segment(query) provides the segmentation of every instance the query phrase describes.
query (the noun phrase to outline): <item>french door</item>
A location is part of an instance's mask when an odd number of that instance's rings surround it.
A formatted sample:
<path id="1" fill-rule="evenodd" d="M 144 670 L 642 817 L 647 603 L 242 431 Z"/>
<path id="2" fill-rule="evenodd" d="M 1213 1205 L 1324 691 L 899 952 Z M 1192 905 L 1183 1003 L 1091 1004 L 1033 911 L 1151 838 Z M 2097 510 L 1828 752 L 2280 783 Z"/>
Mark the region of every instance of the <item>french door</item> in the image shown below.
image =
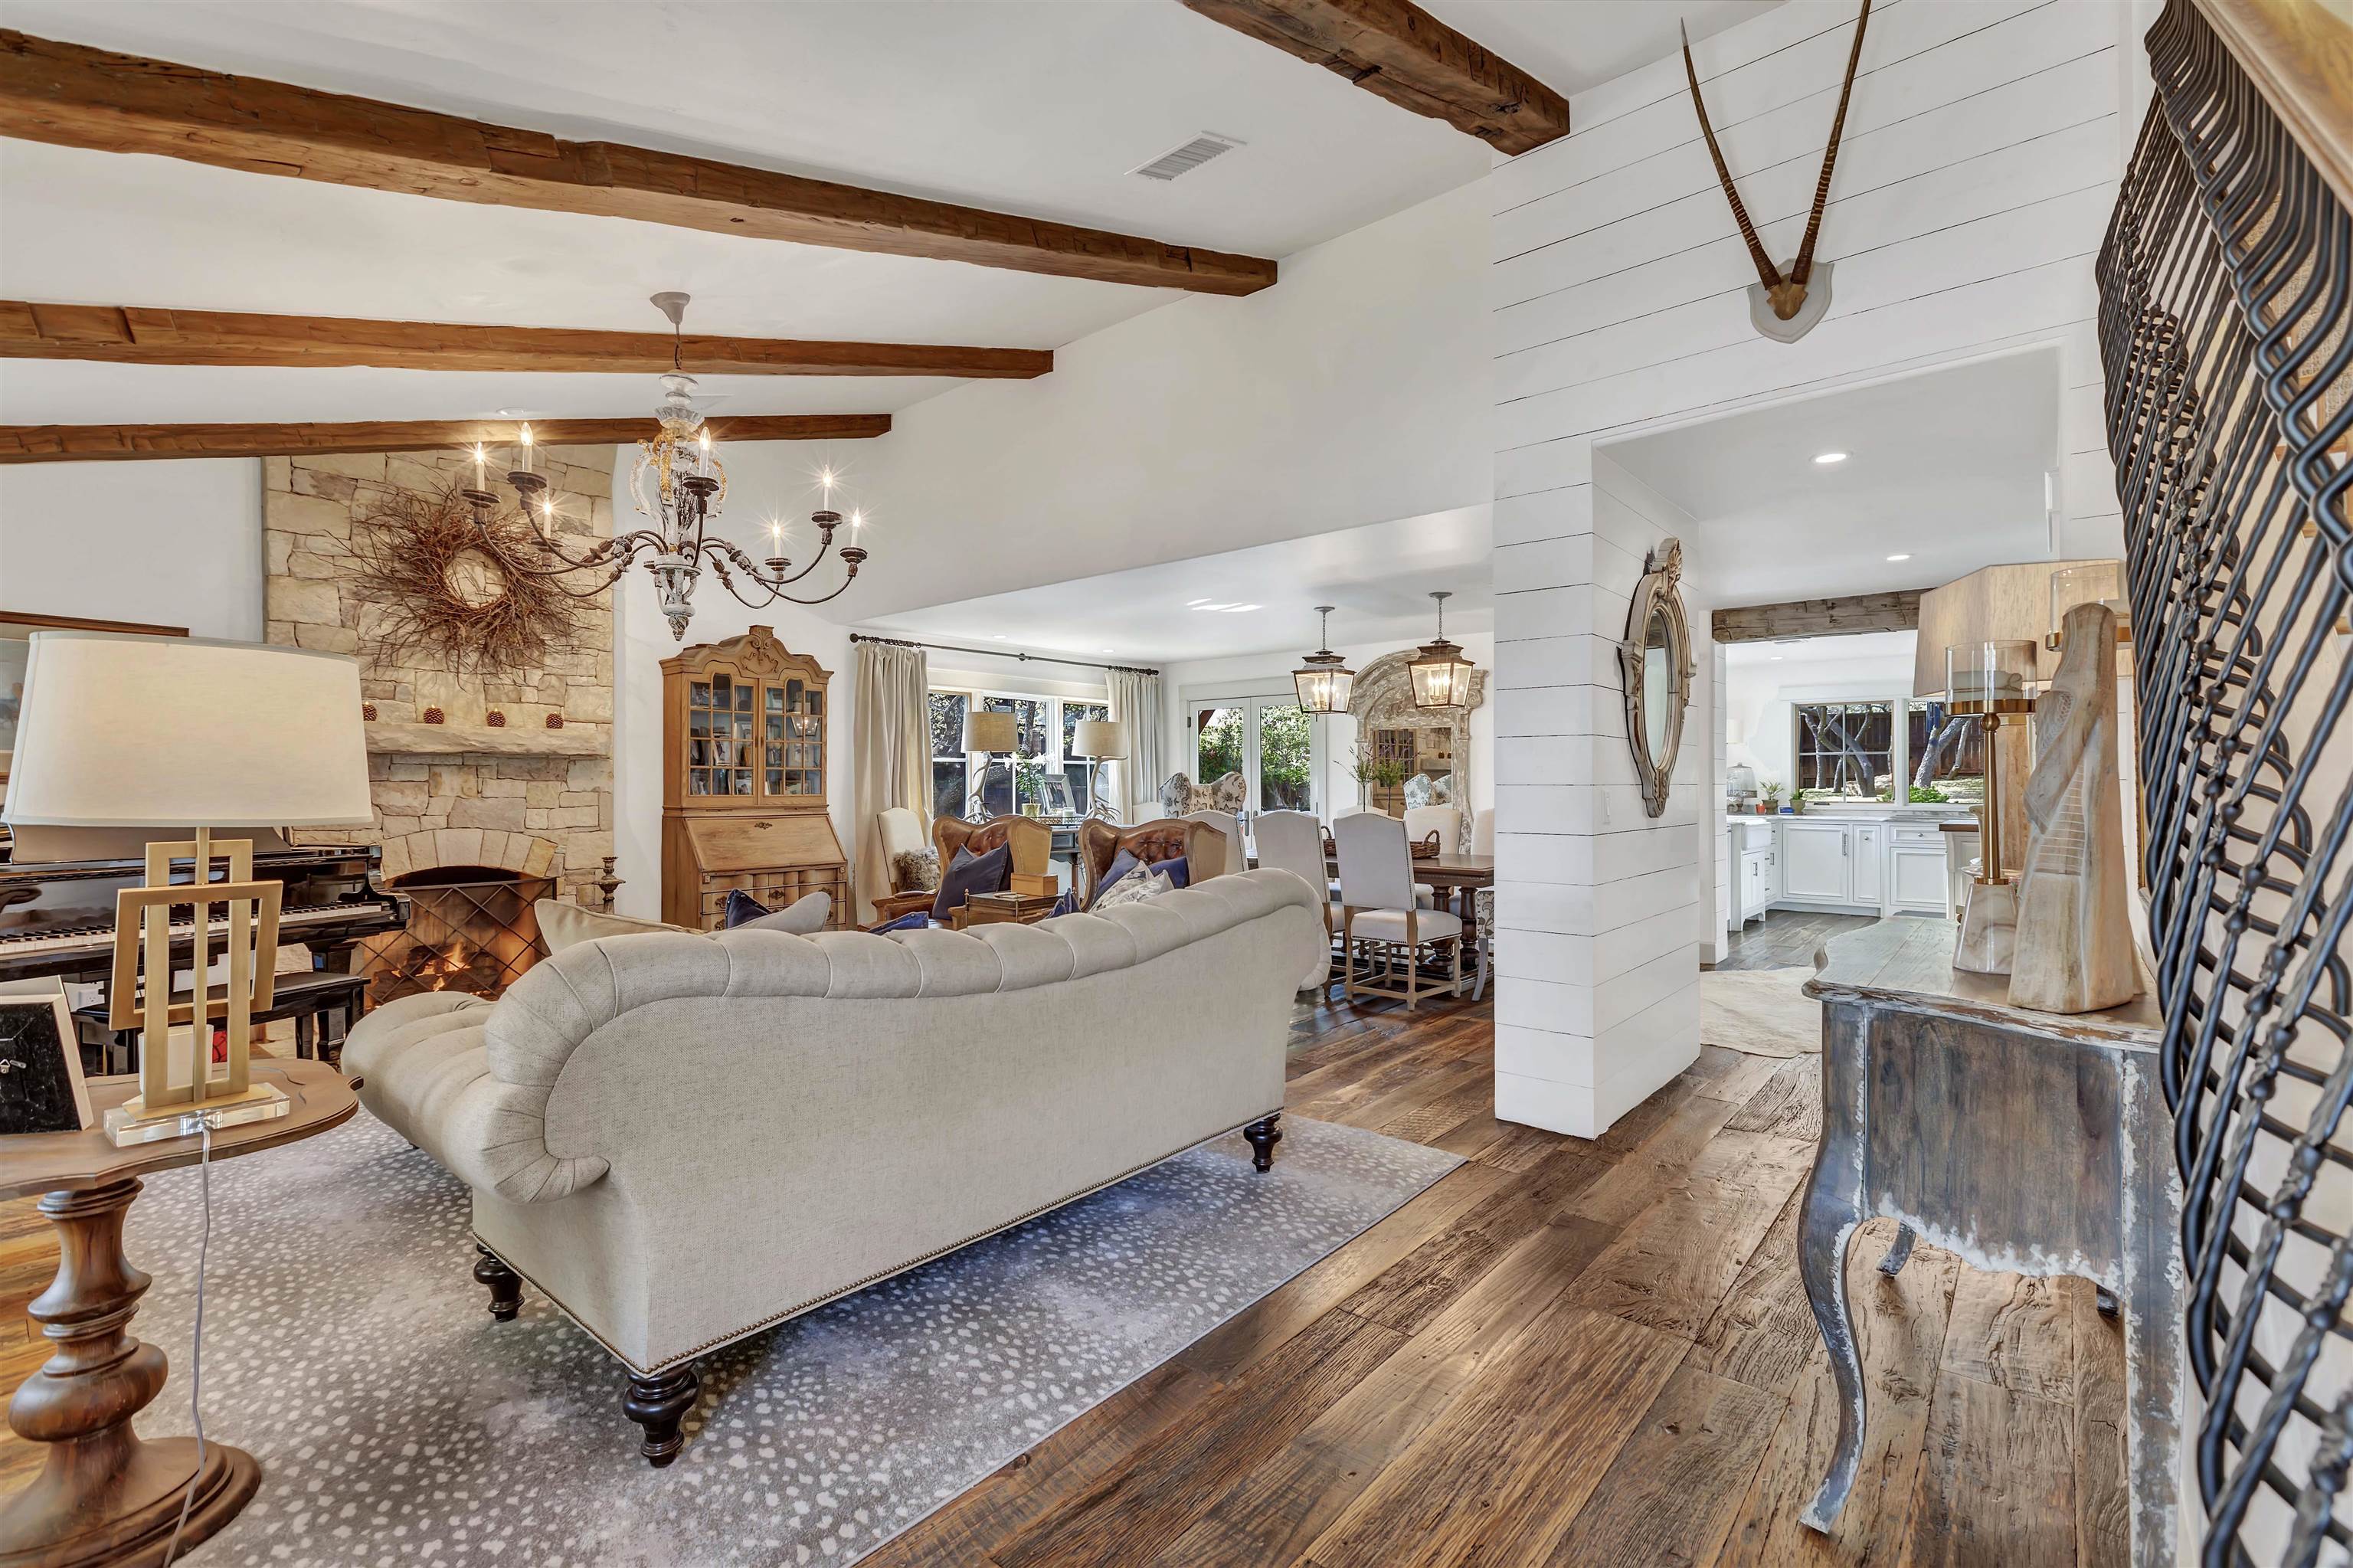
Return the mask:
<path id="1" fill-rule="evenodd" d="M 1267 810 L 1320 810 L 1324 738 L 1312 716 L 1299 707 L 1294 694 L 1197 699 L 1188 704 L 1187 723 L 1192 752 L 1189 770 L 1197 781 L 1206 784 L 1236 771 L 1246 780 L 1245 819 Z"/>

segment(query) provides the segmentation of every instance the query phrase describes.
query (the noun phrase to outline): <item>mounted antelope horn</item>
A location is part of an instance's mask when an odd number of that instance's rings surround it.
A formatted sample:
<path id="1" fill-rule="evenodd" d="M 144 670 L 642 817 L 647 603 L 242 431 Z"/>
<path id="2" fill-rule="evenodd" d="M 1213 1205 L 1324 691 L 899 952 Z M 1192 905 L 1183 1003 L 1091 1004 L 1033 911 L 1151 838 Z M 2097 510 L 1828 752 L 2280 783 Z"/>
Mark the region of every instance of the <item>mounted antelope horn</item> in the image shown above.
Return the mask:
<path id="1" fill-rule="evenodd" d="M 1778 322 L 1792 323 L 1805 307 L 1814 271 L 1814 256 L 1871 8 L 1871 0 L 1863 0 L 1803 241 L 1792 267 L 1786 275 L 1771 261 L 1738 193 L 1708 117 L 1689 45 L 1687 28 L 1683 33 L 1683 55 L 1694 103 L 1709 154 L 1760 281 L 1763 298 Z M 1786 336 L 1791 340 L 1811 325 L 1810 320 Z"/>

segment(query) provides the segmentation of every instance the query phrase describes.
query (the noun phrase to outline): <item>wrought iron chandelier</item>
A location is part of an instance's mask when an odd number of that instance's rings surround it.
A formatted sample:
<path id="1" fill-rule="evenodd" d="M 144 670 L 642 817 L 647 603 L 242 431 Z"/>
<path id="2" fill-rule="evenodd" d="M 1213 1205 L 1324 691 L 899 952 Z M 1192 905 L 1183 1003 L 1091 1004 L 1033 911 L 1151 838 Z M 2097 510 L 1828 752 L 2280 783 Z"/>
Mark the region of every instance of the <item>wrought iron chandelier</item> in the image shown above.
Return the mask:
<path id="1" fill-rule="evenodd" d="M 1354 673 L 1342 657 L 1328 647 L 1328 615 L 1335 607 L 1327 605 L 1315 607 L 1323 621 L 1318 651 L 1303 656 L 1302 666 L 1293 672 L 1300 708 L 1310 714 L 1348 713 Z"/>
<path id="2" fill-rule="evenodd" d="M 796 572 L 781 550 L 781 527 L 770 524 L 770 555 L 762 562 L 727 539 L 705 535 L 710 517 L 726 495 L 726 471 L 712 451 L 711 434 L 692 399 L 694 378 L 682 371 L 682 319 L 689 294 L 667 291 L 650 297 L 674 327 L 673 370 L 660 377 L 663 395 L 654 410 L 659 429 L 639 446 L 630 482 L 639 512 L 656 524 L 591 543 L 579 552 L 565 549 L 548 532 L 555 513 L 545 478 L 536 472 L 531 428 L 521 427 L 521 467 L 507 475 L 530 526 L 533 558 L 525 558 L 494 535 L 491 525 L 499 498 L 484 485 L 485 450 L 474 448 L 475 484 L 460 493 L 472 506 L 484 549 L 509 573 L 558 580 L 586 573 L 586 587 L 557 583 L 572 598 L 591 599 L 617 583 L 639 560 L 659 587 L 662 612 L 681 642 L 692 614 L 691 596 L 705 565 L 741 603 L 756 609 L 782 601 L 814 606 L 839 596 L 855 578 L 869 552 L 855 544 L 834 548 L 835 534 L 845 519 L 831 506 L 835 477 L 829 470 L 819 475 L 825 499 L 810 518 L 820 536 L 814 556 Z M 829 554 L 836 554 L 845 569 L 841 582 L 828 593 L 804 599 L 786 590 L 811 575 Z M 854 511 L 849 519 L 854 534 L 863 518 Z"/>
<path id="3" fill-rule="evenodd" d="M 1461 705 L 1469 695 L 1474 665 L 1462 652 L 1461 647 L 1446 639 L 1443 632 L 1443 605 L 1451 591 L 1440 590 L 1429 594 L 1438 604 L 1438 637 L 1431 642 L 1422 645 L 1408 666 L 1417 707 L 1449 707 Z"/>

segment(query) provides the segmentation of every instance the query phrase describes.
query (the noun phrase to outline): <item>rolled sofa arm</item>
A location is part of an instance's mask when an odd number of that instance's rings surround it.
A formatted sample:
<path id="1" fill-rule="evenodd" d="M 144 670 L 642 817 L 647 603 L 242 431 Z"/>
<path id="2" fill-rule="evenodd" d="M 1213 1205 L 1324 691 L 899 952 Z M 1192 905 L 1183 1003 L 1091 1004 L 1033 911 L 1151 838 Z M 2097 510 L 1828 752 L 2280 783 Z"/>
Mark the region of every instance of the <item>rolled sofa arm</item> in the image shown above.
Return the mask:
<path id="1" fill-rule="evenodd" d="M 412 1137 L 470 1185 L 515 1202 L 559 1200 L 603 1178 L 609 1162 L 595 1151 L 550 1149 L 546 1139 L 548 1101 L 574 1053 L 597 1031 L 634 1008 L 683 997 L 884 999 L 987 994 L 1044 986 L 1145 962 L 1191 942 L 1295 906 L 1314 917 L 1282 920 L 1279 938 L 1297 945 L 1301 968 L 1327 942 L 1314 890 L 1287 871 L 1260 870 L 1210 878 L 1194 887 L 1099 915 L 1071 915 L 1033 925 L 997 924 L 965 932 L 932 928 L 886 936 L 841 931 L 806 938 L 757 929 L 705 935 L 657 933 L 581 943 L 534 967 L 493 1005 L 447 1001 L 367 1042 L 366 1059 L 389 1059 L 417 1028 L 480 1033 L 481 1070 L 418 1118 L 426 1136 Z"/>

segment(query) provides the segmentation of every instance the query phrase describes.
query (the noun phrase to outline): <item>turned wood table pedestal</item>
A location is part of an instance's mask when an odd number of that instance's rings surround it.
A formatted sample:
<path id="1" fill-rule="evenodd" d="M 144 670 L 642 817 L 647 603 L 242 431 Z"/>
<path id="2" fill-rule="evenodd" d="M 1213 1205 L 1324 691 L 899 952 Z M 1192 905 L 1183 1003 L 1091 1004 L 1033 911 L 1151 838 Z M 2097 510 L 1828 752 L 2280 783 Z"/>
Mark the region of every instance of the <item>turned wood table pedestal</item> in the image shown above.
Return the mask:
<path id="1" fill-rule="evenodd" d="M 2010 1006 L 2005 979 L 1953 970 L 1954 926 L 1947 921 L 1898 917 L 1831 939 L 1804 990 L 1823 1002 L 1823 1132 L 1800 1220 L 1799 1269 L 1841 1396 L 1840 1433 L 1828 1475 L 1801 1518 L 1817 1531 L 1831 1528 L 1852 1489 L 1865 1441 L 1866 1392 L 1846 1285 L 1846 1250 L 1856 1227 L 1873 1217 L 1894 1217 L 1905 1228 L 1882 1268 L 1900 1269 L 1915 1233 L 1979 1269 L 2089 1278 L 2114 1298 L 2123 1316 L 2126 1355 L 2126 1465 L 2131 1503 L 2132 1561 L 2140 1568 L 2174 1564 L 2182 1372 L 2177 1257 L 2181 1198 L 2157 1054 L 2162 1022 L 2148 995 L 2107 1012 L 2060 1016 Z"/>
<path id="2" fill-rule="evenodd" d="M 90 1564 L 149 1566 L 163 1562 L 192 1478 L 197 1484 L 179 1543 L 183 1554 L 234 1520 L 259 1486 L 260 1467 L 244 1451 L 207 1440 L 200 1467 L 194 1437 L 140 1438 L 131 1422 L 164 1388 L 167 1373 L 165 1353 L 128 1332 L 150 1277 L 131 1265 L 121 1245 L 124 1220 L 146 1173 L 197 1162 L 202 1140 L 193 1135 L 119 1149 L 96 1128 L 79 1133 L 31 1134 L 0 1139 L 0 1192 L 40 1196 L 39 1208 L 57 1228 L 61 1255 L 55 1281 L 28 1308 L 55 1349 L 49 1361 L 18 1387 L 9 1404 L 8 1422 L 18 1436 L 49 1446 L 41 1473 L 0 1509 L 0 1568 L 83 1568 Z M 217 1161 L 322 1133 L 353 1117 L 358 1102 L 338 1070 L 322 1063 L 256 1061 L 251 1081 L 276 1085 L 293 1102 L 290 1115 L 216 1131 L 211 1154 Z M 91 1082 L 94 1118 L 134 1096 L 135 1077 Z"/>

